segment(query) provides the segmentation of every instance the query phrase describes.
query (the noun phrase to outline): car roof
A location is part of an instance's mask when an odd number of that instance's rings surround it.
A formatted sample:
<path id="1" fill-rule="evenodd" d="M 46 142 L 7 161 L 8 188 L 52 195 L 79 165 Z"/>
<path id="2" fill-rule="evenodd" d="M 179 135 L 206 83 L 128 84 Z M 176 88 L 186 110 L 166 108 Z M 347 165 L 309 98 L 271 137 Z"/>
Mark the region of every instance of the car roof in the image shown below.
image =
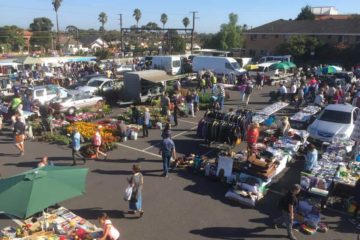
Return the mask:
<path id="1" fill-rule="evenodd" d="M 355 107 L 349 104 L 332 104 L 328 105 L 325 109 L 326 110 L 332 110 L 337 111 L 350 112 L 354 109 L 358 108 L 356 107 Z"/>
<path id="2" fill-rule="evenodd" d="M 111 81 L 112 79 L 101 77 L 97 78 L 94 78 L 89 81 L 89 82 L 98 81 L 103 81 L 103 82 L 107 81 Z"/>

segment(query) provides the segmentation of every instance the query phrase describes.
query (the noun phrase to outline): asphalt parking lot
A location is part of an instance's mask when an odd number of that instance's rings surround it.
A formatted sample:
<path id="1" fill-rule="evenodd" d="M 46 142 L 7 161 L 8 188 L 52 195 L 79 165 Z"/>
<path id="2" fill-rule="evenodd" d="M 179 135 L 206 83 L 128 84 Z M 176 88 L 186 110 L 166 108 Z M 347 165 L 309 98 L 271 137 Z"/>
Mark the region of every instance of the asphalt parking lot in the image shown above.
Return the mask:
<path id="1" fill-rule="evenodd" d="M 299 181 L 301 163 L 297 162 L 276 178 L 265 198 L 254 208 L 246 207 L 225 199 L 224 195 L 229 188 L 226 184 L 212 181 L 197 173 L 187 170 L 176 170 L 171 173 L 169 178 L 162 177 L 162 162 L 158 152 L 158 144 L 160 140 L 160 130 L 153 129 L 149 133 L 149 138 L 140 138 L 136 141 L 129 141 L 119 144 L 118 148 L 110 153 L 108 160 L 88 161 L 84 167 L 90 168 L 87 180 L 87 191 L 84 195 L 64 202 L 60 204 L 92 222 L 97 223 L 97 216 L 102 212 L 107 212 L 122 235 L 121 239 L 134 240 L 146 239 L 157 240 L 225 239 L 229 240 L 254 239 L 286 239 L 286 229 L 275 230 L 271 228 L 271 218 L 277 215 L 276 205 L 281 195 L 291 184 Z M 10 132 L 5 131 L 0 137 L 0 172 L 3 178 L 28 170 L 36 166 L 38 161 L 45 155 L 57 165 L 72 165 L 71 149 L 52 144 L 27 141 L 25 156 L 18 157 L 14 156 L 17 152 L 12 142 Z M 196 126 L 203 113 L 198 113 L 196 118 L 183 118 L 179 120 L 179 125 L 172 129 L 174 141 L 179 155 L 188 155 L 192 153 L 215 156 L 217 152 L 215 148 L 210 148 L 200 139 L 196 139 Z M 322 239 L 334 240 L 339 239 L 353 240 L 358 239 L 358 230 L 346 220 L 346 215 L 328 209 L 323 212 L 323 222 L 327 223 L 330 229 L 327 233 L 317 233 L 311 237 L 300 233 L 294 233 L 299 239 L 317 240 Z M 131 175 L 131 168 L 134 163 L 140 163 L 144 177 L 143 207 L 145 212 L 144 216 L 140 218 L 127 213 L 128 209 L 127 203 L 123 199 L 123 192 L 127 184 L 126 178 Z M 266 86 L 263 90 L 255 90 L 250 100 L 249 109 L 258 110 L 268 104 L 268 92 L 275 87 Z M 226 103 L 226 109 L 231 107 L 236 108 L 239 104 L 239 96 L 237 92 L 231 91 L 231 98 Z M 0 228 L 15 224 L 7 217 L 0 214 Z M 293 111 L 291 107 L 281 114 Z"/>

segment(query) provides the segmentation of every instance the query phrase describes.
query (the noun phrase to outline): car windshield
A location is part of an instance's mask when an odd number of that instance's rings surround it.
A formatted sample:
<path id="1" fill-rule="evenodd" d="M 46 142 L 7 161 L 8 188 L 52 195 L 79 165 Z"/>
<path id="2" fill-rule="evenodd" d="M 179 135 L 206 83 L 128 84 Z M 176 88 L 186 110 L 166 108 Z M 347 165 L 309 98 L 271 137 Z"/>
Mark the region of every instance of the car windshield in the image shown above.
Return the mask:
<path id="1" fill-rule="evenodd" d="M 343 124 L 347 124 L 351 123 L 351 114 L 350 112 L 346 112 L 333 110 L 324 110 L 323 114 L 320 116 L 319 120 L 324 121 L 330 122 Z"/>
<path id="2" fill-rule="evenodd" d="M 240 66 L 238 62 L 232 62 L 231 64 L 234 69 L 240 69 Z"/>
<path id="3" fill-rule="evenodd" d="M 89 81 L 88 86 L 94 87 L 98 87 L 104 82 L 99 80 L 95 80 L 90 82 Z"/>

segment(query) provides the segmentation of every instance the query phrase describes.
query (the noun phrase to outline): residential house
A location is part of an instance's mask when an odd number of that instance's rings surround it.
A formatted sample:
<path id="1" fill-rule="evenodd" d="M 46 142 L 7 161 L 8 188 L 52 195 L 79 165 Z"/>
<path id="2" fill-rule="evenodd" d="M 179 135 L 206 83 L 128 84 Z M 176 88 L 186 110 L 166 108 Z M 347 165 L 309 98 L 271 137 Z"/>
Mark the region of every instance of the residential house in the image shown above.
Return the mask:
<path id="1" fill-rule="evenodd" d="M 244 32 L 245 38 L 245 56 L 255 57 L 259 57 L 267 55 L 274 55 L 278 46 L 287 41 L 291 36 L 302 35 L 318 38 L 321 42 L 333 45 L 347 46 L 360 43 L 360 18 L 350 18 L 348 19 L 337 19 L 315 20 L 277 20 L 249 30 Z"/>
<path id="2" fill-rule="evenodd" d="M 101 38 L 102 37 L 94 36 L 83 36 L 85 37 L 80 37 L 79 41 L 82 45 L 84 48 L 88 48 L 91 51 L 95 51 L 98 49 L 104 48 L 108 48 L 109 47 L 108 43 Z"/>

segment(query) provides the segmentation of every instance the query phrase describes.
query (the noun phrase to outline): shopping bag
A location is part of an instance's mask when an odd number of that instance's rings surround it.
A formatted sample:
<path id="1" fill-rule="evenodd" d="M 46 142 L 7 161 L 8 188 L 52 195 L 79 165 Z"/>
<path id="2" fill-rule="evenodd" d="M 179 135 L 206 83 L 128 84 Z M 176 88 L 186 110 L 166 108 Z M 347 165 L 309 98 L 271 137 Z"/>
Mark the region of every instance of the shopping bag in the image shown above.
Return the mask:
<path id="1" fill-rule="evenodd" d="M 238 145 L 242 144 L 241 143 L 241 139 L 239 138 L 238 137 L 235 144 Z"/>
<path id="2" fill-rule="evenodd" d="M 125 188 L 124 199 L 126 201 L 130 201 L 132 195 L 133 189 L 131 185 L 128 185 L 126 189 Z"/>

